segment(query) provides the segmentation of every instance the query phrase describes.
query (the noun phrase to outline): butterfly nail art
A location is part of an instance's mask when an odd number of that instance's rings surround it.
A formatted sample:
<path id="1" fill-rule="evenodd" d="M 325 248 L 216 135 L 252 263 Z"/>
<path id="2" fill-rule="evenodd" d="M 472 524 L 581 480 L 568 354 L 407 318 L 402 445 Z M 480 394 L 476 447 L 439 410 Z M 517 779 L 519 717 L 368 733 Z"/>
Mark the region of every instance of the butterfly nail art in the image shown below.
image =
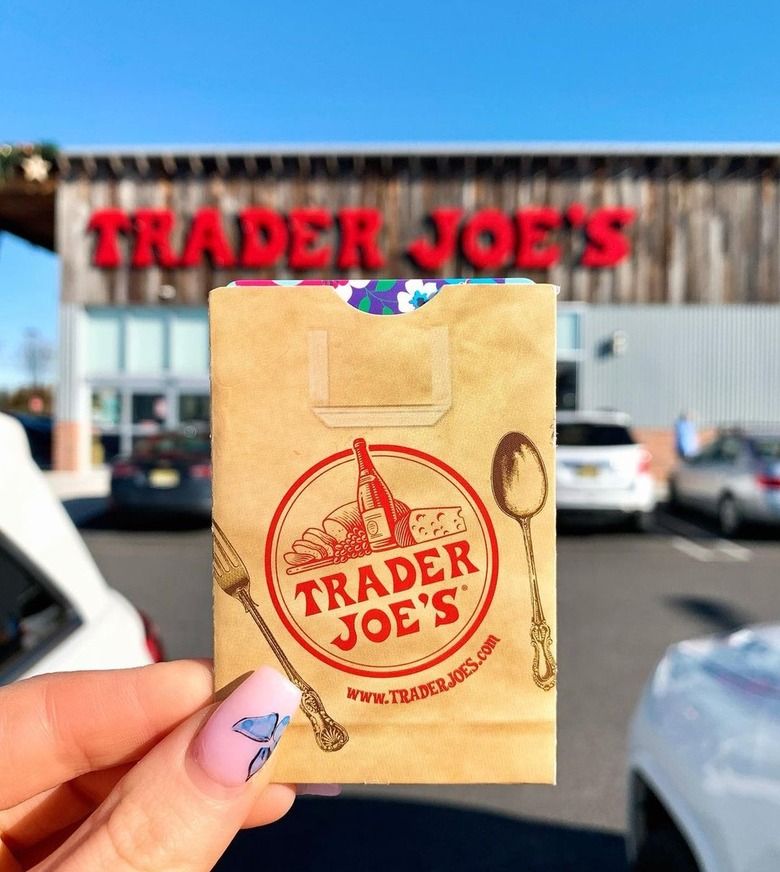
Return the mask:
<path id="1" fill-rule="evenodd" d="M 233 725 L 232 730 L 257 742 L 266 743 L 259 750 L 251 762 L 248 769 L 247 780 L 260 770 L 270 756 L 280 739 L 284 731 L 290 722 L 290 717 L 286 716 L 280 720 L 278 713 L 272 713 L 264 716 L 243 718 Z"/>

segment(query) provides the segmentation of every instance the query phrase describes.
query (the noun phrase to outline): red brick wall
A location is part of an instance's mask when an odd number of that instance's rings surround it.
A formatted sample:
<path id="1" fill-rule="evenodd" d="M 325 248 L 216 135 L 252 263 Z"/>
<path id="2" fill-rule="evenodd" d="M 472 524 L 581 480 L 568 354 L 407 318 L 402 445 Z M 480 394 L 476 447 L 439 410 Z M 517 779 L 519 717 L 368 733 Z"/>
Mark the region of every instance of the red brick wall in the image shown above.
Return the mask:
<path id="1" fill-rule="evenodd" d="M 673 428 L 633 428 L 636 439 L 643 444 L 652 455 L 651 471 L 655 479 L 659 481 L 666 481 L 669 472 L 676 462 L 676 454 L 674 448 L 674 438 Z M 700 430 L 699 435 L 700 445 L 709 441 L 716 435 L 714 430 Z"/>
<path id="2" fill-rule="evenodd" d="M 79 455 L 79 440 L 82 426 L 80 422 L 68 421 L 57 421 L 54 428 L 53 449 L 53 466 L 54 470 L 71 471 L 79 471 L 80 462 Z"/>

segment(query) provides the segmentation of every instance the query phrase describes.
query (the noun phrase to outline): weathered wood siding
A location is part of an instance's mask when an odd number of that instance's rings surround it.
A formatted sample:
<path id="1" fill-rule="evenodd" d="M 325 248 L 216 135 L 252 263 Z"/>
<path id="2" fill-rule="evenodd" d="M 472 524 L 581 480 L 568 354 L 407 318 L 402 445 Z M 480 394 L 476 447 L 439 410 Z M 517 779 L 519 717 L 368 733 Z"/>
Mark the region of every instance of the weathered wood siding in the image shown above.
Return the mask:
<path id="1" fill-rule="evenodd" d="M 208 264 L 186 269 L 102 270 L 91 266 L 94 237 L 86 231 L 90 215 L 98 208 L 168 207 L 178 213 L 173 245 L 180 252 L 191 215 L 201 206 L 216 206 L 223 212 L 226 231 L 235 249 L 240 241 L 236 215 L 243 207 L 262 204 L 284 213 L 297 206 L 323 206 L 334 212 L 342 206 L 372 206 L 381 209 L 385 219 L 379 242 L 388 262 L 380 273 L 391 278 L 421 275 L 405 254 L 408 244 L 423 233 L 425 217 L 436 207 L 462 207 L 468 214 L 482 207 L 496 207 L 509 213 L 520 207 L 553 206 L 564 212 L 573 202 L 588 208 L 626 206 L 636 209 L 636 219 L 627 232 L 634 248 L 629 258 L 612 269 L 590 269 L 577 265 L 584 242 L 582 233 L 563 228 L 549 238 L 563 246 L 562 262 L 545 272 L 529 273 L 532 278 L 561 285 L 562 299 L 595 303 L 775 303 L 780 301 L 780 157 L 768 156 L 480 156 L 275 156 L 251 154 L 244 156 L 70 158 L 61 169 L 57 206 L 57 248 L 61 255 L 63 299 L 90 304 L 157 304 L 162 283 L 177 288 L 177 303 L 202 305 L 210 288 L 240 277 L 306 278 L 283 268 L 263 271 L 219 270 Z M 475 272 L 459 253 L 439 271 L 441 275 L 471 277 Z M 335 246 L 335 230 L 321 237 Z"/>

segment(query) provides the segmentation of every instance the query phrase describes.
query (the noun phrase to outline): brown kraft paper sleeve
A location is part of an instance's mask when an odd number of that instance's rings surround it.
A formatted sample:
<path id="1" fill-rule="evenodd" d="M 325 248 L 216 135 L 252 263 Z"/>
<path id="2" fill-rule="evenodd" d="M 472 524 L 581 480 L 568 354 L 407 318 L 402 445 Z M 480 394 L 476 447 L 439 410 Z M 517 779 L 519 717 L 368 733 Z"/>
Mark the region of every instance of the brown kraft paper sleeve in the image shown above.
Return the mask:
<path id="1" fill-rule="evenodd" d="M 557 655 L 554 420 L 555 394 L 555 287 L 548 285 L 462 285 L 449 285 L 422 307 L 404 315 L 372 316 L 348 306 L 327 286 L 217 288 L 210 297 L 215 546 L 214 568 L 215 682 L 219 696 L 262 663 L 281 669 L 303 690 L 302 710 L 291 725 L 273 776 L 277 781 L 363 783 L 554 782 Z"/>

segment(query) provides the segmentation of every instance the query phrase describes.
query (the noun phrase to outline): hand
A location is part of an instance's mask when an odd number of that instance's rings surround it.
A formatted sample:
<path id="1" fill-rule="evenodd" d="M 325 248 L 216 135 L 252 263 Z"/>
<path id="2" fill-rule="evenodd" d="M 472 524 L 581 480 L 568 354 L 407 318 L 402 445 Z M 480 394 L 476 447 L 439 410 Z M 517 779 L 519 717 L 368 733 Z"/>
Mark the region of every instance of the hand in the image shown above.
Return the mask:
<path id="1" fill-rule="evenodd" d="M 264 766 L 299 704 L 301 692 L 274 670 L 264 666 L 244 681 L 220 706 L 205 708 L 212 699 L 212 673 L 207 662 L 181 661 L 128 670 L 58 674 L 34 678 L 0 689 L 0 872 L 25 870 L 69 872 L 134 872 L 138 870 L 192 872 L 210 871 L 239 828 L 267 824 L 286 814 L 297 794 L 294 785 L 269 784 L 271 766 Z"/>

